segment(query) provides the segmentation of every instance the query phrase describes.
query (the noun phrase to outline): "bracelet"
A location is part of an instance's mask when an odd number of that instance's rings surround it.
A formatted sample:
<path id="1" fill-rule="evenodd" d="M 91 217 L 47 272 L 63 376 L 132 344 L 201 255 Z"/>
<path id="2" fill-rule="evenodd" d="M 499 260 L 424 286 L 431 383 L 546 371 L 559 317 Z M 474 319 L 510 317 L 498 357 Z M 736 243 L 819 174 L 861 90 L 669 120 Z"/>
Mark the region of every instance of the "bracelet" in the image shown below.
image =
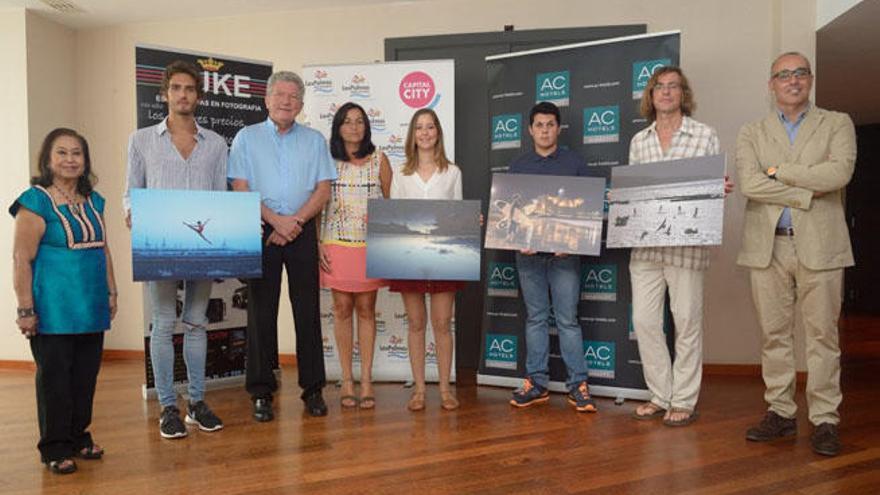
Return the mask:
<path id="1" fill-rule="evenodd" d="M 36 314 L 33 307 L 29 307 L 27 308 L 17 308 L 17 316 L 20 318 L 25 318 L 32 317 L 36 316 Z"/>

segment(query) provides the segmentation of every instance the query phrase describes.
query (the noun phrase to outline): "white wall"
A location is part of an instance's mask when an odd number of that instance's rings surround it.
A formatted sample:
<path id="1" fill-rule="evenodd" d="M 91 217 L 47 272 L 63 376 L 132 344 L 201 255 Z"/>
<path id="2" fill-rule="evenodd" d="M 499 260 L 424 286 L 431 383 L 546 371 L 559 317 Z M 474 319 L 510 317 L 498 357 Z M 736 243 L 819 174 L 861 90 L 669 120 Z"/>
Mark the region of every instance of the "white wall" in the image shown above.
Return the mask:
<path id="1" fill-rule="evenodd" d="M 140 42 L 273 61 L 277 69 L 298 69 L 304 64 L 358 62 L 384 59 L 384 39 L 390 37 L 498 31 L 506 24 L 514 24 L 518 30 L 580 26 L 647 23 L 649 32 L 682 29 L 682 63 L 694 87 L 698 103 L 697 118 L 718 128 L 723 150 L 729 154 L 729 169 L 733 175 L 733 153 L 737 129 L 747 121 L 760 117 L 768 110 L 767 79 L 771 60 L 779 51 L 798 50 L 812 58 L 815 50 L 815 2 L 802 0 L 704 0 L 699 2 L 616 0 L 548 0 L 541 2 L 522 0 L 450 0 L 413 2 L 338 9 L 320 9 L 281 13 L 125 25 L 79 32 L 76 36 L 76 125 L 90 140 L 100 191 L 109 198 L 108 227 L 116 262 L 121 309 L 107 342 L 108 349 L 141 349 L 144 313 L 140 285 L 131 282 L 130 242 L 120 214 L 120 200 L 124 184 L 126 136 L 135 128 L 134 45 Z M 744 200 L 737 194 L 728 199 L 724 245 L 712 252 L 712 267 L 707 275 L 705 355 L 708 363 L 756 363 L 759 359 L 759 332 L 750 298 L 746 271 L 735 267 L 734 259 L 739 247 Z M 278 338 L 282 353 L 293 353 L 293 327 L 287 302 L 282 304 Z"/>
<path id="2" fill-rule="evenodd" d="M 816 17 L 815 30 L 819 30 L 839 16 L 858 4 L 863 0 L 816 0 Z"/>
<path id="3" fill-rule="evenodd" d="M 0 333 L 0 360 L 30 360 L 30 352 L 26 341 L 17 330 L 14 321 L 17 304 L 12 285 L 12 265 L 11 258 L 14 223 L 6 209 L 27 186 L 29 178 L 28 119 L 28 102 L 25 9 L 0 9 L 0 79 L 3 89 L 0 93 L 0 106 L 3 110 L 3 116 L 0 120 L 0 148 L 3 152 L 4 165 L 3 170 L 4 180 L 0 182 L 0 253 L 4 253 L 0 267 L 0 318 L 3 322 Z"/>

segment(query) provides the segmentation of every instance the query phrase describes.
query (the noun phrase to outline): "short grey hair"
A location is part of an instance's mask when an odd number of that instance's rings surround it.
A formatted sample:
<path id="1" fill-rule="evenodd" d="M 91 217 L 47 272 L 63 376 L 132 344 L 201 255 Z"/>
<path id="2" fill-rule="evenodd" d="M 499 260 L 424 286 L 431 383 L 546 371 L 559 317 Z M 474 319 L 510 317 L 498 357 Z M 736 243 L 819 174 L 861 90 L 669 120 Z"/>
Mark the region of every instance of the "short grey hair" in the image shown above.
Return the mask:
<path id="1" fill-rule="evenodd" d="M 776 57 L 771 64 L 770 72 L 771 78 L 773 75 L 773 69 L 780 60 L 785 57 L 790 56 L 797 56 L 803 59 L 806 64 L 808 69 L 812 70 L 810 61 L 805 55 L 800 52 L 794 51 L 790 51 L 783 53 Z"/>
<path id="2" fill-rule="evenodd" d="M 304 99 L 305 93 L 305 85 L 301 77 L 297 73 L 290 71 L 279 71 L 272 74 L 267 81 L 267 95 L 271 94 L 274 86 L 276 83 L 281 81 L 286 82 L 292 82 L 298 87 L 300 95 L 300 100 Z"/>

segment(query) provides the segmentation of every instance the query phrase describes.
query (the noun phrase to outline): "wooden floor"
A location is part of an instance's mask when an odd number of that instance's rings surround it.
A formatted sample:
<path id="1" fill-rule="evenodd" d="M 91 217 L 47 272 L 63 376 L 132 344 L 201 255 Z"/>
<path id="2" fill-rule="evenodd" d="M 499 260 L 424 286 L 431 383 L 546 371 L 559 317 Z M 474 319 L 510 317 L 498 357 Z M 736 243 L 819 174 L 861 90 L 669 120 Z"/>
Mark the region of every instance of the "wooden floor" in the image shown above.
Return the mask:
<path id="1" fill-rule="evenodd" d="M 140 400 L 143 364 L 134 360 L 106 362 L 100 376 L 92 432 L 108 452 L 102 461 L 80 461 L 77 474 L 63 477 L 50 474 L 39 462 L 32 371 L 0 371 L 0 493 L 93 494 L 183 493 L 218 494 L 259 493 L 493 493 L 792 494 L 880 493 L 880 342 L 880 319 L 851 318 L 844 322 L 841 334 L 844 349 L 842 425 L 843 454 L 833 459 L 814 455 L 809 448 L 809 427 L 800 390 L 797 440 L 762 445 L 745 441 L 743 432 L 763 415 L 762 385 L 758 377 L 706 376 L 700 403 L 701 417 L 693 426 L 674 430 L 655 422 L 637 422 L 628 417 L 635 404 L 616 405 L 600 398 L 598 415 L 575 414 L 560 395 L 553 395 L 550 404 L 527 410 L 513 410 L 507 403 L 509 390 L 487 387 L 468 387 L 458 390 L 463 406 L 458 412 L 441 412 L 436 388 L 429 388 L 428 410 L 411 414 L 404 409 L 409 392 L 398 385 L 378 385 L 376 411 L 340 411 L 337 389 L 329 387 L 324 395 L 331 407 L 328 418 L 306 418 L 296 392 L 294 369 L 285 369 L 283 392 L 276 397 L 276 421 L 263 425 L 251 421 L 249 400 L 242 389 L 209 392 L 209 403 L 226 422 L 225 430 L 209 434 L 191 430 L 186 440 L 162 440 L 157 433 L 158 405 Z"/>

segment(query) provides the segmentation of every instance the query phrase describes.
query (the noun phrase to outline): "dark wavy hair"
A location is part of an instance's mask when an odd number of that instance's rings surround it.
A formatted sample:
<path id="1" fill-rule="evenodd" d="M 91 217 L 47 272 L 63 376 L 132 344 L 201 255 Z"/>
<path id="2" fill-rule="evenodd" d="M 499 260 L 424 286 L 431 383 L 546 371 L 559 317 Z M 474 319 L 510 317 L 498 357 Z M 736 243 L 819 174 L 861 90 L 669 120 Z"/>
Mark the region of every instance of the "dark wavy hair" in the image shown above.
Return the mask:
<path id="1" fill-rule="evenodd" d="M 545 101 L 541 101 L 532 107 L 529 114 L 529 128 L 534 123 L 534 119 L 537 114 L 543 114 L 552 115 L 555 117 L 557 126 L 562 126 L 561 117 L 561 113 L 559 109 L 555 104 Z"/>
<path id="2" fill-rule="evenodd" d="M 38 167 L 39 175 L 32 177 L 31 184 L 46 187 L 52 186 L 54 177 L 50 165 L 52 148 L 55 142 L 59 137 L 66 136 L 72 137 L 78 140 L 82 149 L 84 161 L 84 168 L 83 173 L 79 178 L 77 184 L 77 192 L 84 197 L 88 197 L 93 190 L 93 185 L 97 182 L 97 178 L 92 172 L 89 148 L 87 141 L 84 137 L 72 129 L 66 128 L 56 128 L 47 134 L 41 146 L 38 157 Z"/>
<path id="3" fill-rule="evenodd" d="M 189 75 L 194 81 L 196 92 L 199 99 L 203 98 L 204 89 L 200 80 L 200 72 L 197 66 L 189 62 L 180 60 L 176 60 L 167 65 L 164 71 L 159 93 L 167 97 L 171 78 L 175 75 L 181 73 Z"/>
<path id="4" fill-rule="evenodd" d="M 348 160 L 352 158 L 363 158 L 368 156 L 374 152 L 376 148 L 371 139 L 371 128 L 368 116 L 363 108 L 358 104 L 351 102 L 347 102 L 338 109 L 333 118 L 330 142 L 329 143 L 331 154 L 336 160 Z M 361 112 L 364 120 L 365 128 L 363 139 L 353 157 L 349 157 L 343 140 L 340 133 L 340 128 L 344 122 L 348 112 L 354 108 Z"/>

